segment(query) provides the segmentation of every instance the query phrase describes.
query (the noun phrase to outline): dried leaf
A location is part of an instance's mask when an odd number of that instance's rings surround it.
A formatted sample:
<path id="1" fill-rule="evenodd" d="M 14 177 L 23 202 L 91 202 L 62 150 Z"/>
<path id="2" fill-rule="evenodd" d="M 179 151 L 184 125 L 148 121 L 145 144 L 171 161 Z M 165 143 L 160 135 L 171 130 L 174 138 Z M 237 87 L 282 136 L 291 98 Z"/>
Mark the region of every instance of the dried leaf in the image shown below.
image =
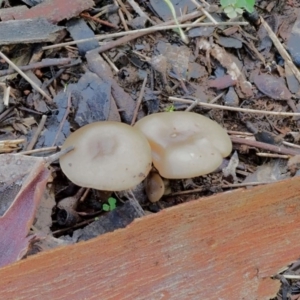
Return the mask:
<path id="1" fill-rule="evenodd" d="M 0 191 L 3 196 L 0 203 L 2 212 L 2 217 L 0 217 L 0 267 L 4 266 L 22 258 L 22 256 L 26 253 L 31 237 L 28 237 L 29 230 L 33 222 L 35 213 L 50 175 L 50 172 L 43 158 L 30 157 L 19 155 L 6 154 L 0 156 L 0 164 L 1 168 L 0 177 Z"/>
<path id="2" fill-rule="evenodd" d="M 292 95 L 282 80 L 273 76 L 266 74 L 257 75 L 254 76 L 254 82 L 258 89 L 263 93 L 273 99 L 278 100 L 287 100 L 291 99 Z"/>

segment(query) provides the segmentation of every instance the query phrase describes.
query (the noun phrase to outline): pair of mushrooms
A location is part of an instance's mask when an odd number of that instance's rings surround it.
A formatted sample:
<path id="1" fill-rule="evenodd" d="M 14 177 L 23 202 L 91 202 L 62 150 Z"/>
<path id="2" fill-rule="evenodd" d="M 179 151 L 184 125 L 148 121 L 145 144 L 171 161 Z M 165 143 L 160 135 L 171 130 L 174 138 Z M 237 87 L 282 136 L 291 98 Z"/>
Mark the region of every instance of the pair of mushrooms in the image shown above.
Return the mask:
<path id="1" fill-rule="evenodd" d="M 162 177 L 169 179 L 177 179 L 190 178 L 211 173 L 220 166 L 223 158 L 229 155 L 232 149 L 231 141 L 225 130 L 215 122 L 201 115 L 190 112 L 164 112 L 147 116 L 140 120 L 132 127 L 123 123 L 106 121 L 89 124 L 72 133 L 66 140 L 62 148 L 74 146 L 74 150 L 60 158 L 61 167 L 66 176 L 73 182 L 79 186 L 92 188 L 100 190 L 117 191 L 125 190 L 134 187 L 146 178 L 152 167 L 152 163 Z M 152 172 L 149 177 L 156 177 Z"/>

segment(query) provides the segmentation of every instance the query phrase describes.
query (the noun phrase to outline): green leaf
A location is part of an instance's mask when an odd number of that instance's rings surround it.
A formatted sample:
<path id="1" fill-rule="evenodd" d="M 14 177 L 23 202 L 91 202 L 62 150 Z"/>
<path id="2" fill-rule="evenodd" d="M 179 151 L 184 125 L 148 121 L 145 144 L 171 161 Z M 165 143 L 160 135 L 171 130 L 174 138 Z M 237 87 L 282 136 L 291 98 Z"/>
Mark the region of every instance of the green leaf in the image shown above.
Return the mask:
<path id="1" fill-rule="evenodd" d="M 237 0 L 220 0 L 220 3 L 223 8 L 227 7 L 228 6 L 235 5 L 236 1 Z"/>
<path id="2" fill-rule="evenodd" d="M 109 207 L 110 205 L 110 210 L 112 210 L 116 208 L 116 202 L 117 202 L 115 198 L 111 197 L 108 199 Z"/>
<path id="3" fill-rule="evenodd" d="M 103 210 L 106 211 L 110 211 L 110 206 L 107 204 L 103 204 L 102 207 Z"/>
<path id="4" fill-rule="evenodd" d="M 250 13 L 254 11 L 255 0 L 237 0 L 236 3 L 236 7 L 242 8 L 246 9 Z"/>
<path id="5" fill-rule="evenodd" d="M 240 8 L 235 8 L 236 13 L 240 15 L 243 14 L 244 10 Z"/>
<path id="6" fill-rule="evenodd" d="M 232 19 L 238 16 L 237 15 L 237 14 L 235 10 L 232 11 L 228 13 L 226 13 L 229 18 Z"/>

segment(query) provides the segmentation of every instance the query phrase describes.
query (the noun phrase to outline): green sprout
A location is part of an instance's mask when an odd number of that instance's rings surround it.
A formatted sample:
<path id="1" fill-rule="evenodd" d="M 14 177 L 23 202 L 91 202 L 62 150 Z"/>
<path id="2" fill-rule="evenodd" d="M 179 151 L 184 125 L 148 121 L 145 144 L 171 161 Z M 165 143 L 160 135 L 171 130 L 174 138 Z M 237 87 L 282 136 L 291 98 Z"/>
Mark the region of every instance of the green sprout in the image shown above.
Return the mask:
<path id="1" fill-rule="evenodd" d="M 171 105 L 165 108 L 165 111 L 168 112 L 173 112 L 175 109 L 174 104 Z"/>
<path id="2" fill-rule="evenodd" d="M 237 17 L 237 16 L 242 14 L 244 11 L 245 10 L 251 13 L 254 11 L 255 0 L 220 0 L 220 3 L 224 11 L 230 19 Z"/>
<path id="3" fill-rule="evenodd" d="M 116 207 L 116 199 L 112 197 L 110 197 L 109 199 L 108 197 L 108 201 L 107 199 L 108 204 L 106 203 L 102 205 L 102 209 L 105 211 L 111 211 L 115 209 Z"/>
<path id="4" fill-rule="evenodd" d="M 172 14 L 174 20 L 177 26 L 179 25 L 178 19 L 177 18 L 175 9 L 171 1 L 169 0 L 164 0 L 164 1 L 168 6 Z M 182 27 L 178 27 L 177 29 L 180 35 L 180 36 L 184 43 L 188 44 L 189 41 L 187 36 L 185 34 L 181 28 Z"/>

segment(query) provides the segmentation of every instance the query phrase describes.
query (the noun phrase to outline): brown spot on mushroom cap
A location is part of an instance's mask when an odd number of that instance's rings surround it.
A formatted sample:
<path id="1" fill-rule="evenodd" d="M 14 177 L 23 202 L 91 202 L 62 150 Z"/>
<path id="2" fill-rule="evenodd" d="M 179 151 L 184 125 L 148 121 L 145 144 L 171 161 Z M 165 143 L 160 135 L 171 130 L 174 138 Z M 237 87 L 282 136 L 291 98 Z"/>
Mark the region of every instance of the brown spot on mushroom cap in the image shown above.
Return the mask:
<path id="1" fill-rule="evenodd" d="M 230 139 L 226 132 L 220 125 L 206 117 L 192 112 L 165 112 L 150 115 L 138 121 L 134 127 L 139 129 L 147 138 L 152 150 L 153 163 L 155 167 L 163 177 L 173 179 L 190 178 L 210 173 L 216 169 L 221 165 L 223 157 L 228 156 L 232 149 L 232 144 Z"/>
<path id="2" fill-rule="evenodd" d="M 164 194 L 165 190 L 165 186 L 163 180 L 159 174 L 155 172 L 150 172 L 146 180 L 145 188 L 148 199 L 153 203 L 159 201 Z"/>
<path id="3" fill-rule="evenodd" d="M 128 189 L 133 187 L 142 181 L 145 177 L 140 177 L 139 174 L 147 175 L 151 168 L 151 149 L 147 140 L 141 132 L 129 125 L 118 122 L 103 121 L 90 124 L 83 127 L 71 134 L 66 140 L 62 148 L 66 148 L 70 146 L 75 146 L 74 150 L 60 158 L 60 165 L 63 171 L 71 181 L 80 186 L 110 191 L 118 191 Z"/>

